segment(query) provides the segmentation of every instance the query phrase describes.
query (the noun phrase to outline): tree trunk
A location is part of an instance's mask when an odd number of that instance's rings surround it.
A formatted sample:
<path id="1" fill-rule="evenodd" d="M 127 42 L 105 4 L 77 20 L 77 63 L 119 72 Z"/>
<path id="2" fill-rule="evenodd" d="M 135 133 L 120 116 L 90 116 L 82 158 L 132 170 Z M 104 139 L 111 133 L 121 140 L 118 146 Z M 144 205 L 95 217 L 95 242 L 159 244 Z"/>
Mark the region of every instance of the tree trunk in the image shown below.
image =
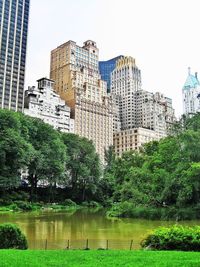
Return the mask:
<path id="1" fill-rule="evenodd" d="M 35 201 L 37 198 L 37 181 L 38 183 L 37 176 L 35 174 L 31 174 L 28 179 L 31 186 L 31 201 Z"/>

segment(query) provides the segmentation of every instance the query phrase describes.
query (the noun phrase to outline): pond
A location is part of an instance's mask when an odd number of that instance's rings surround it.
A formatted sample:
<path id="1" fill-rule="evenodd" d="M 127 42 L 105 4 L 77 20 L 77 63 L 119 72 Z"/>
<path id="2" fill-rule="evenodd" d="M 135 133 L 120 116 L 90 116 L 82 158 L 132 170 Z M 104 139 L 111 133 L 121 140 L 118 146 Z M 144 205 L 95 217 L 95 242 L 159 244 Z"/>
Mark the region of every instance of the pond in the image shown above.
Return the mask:
<path id="1" fill-rule="evenodd" d="M 154 229 L 160 226 L 168 226 L 177 223 L 173 221 L 156 221 L 137 219 L 110 219 L 106 218 L 105 211 L 98 211 L 83 209 L 71 212 L 62 211 L 62 212 L 49 211 L 26 213 L 12 213 L 0 214 L 0 223 L 8 222 L 17 224 L 20 227 L 27 237 L 30 250 L 31 249 L 65 249 L 69 246 L 72 249 L 82 249 L 88 247 L 91 249 L 131 249 L 139 249 L 141 240 Z M 182 221 L 177 224 L 192 226 L 193 225 L 200 225 L 200 221 Z"/>

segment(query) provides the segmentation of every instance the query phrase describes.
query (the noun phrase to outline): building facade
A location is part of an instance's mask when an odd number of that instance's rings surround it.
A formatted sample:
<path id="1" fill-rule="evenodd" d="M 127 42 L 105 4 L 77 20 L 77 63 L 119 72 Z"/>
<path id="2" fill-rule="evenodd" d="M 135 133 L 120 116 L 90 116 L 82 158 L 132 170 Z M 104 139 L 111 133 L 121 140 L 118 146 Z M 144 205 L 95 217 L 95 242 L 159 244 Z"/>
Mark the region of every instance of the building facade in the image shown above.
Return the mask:
<path id="1" fill-rule="evenodd" d="M 0 3 L 0 108 L 7 108 L 16 111 L 23 111 L 24 91 L 25 66 L 26 60 L 26 54 L 27 38 L 28 28 L 29 8 L 30 0 L 1 0 Z"/>
<path id="2" fill-rule="evenodd" d="M 142 127 L 146 129 L 154 130 L 157 139 L 156 140 L 167 136 L 170 132 L 171 127 L 175 121 L 176 120 L 175 116 L 175 112 L 172 106 L 172 100 L 169 98 L 164 96 L 162 93 L 158 92 L 154 93 L 143 90 L 142 90 L 135 92 L 135 98 L 134 96 L 135 102 L 135 127 Z"/>
<path id="3" fill-rule="evenodd" d="M 38 80 L 38 87 L 33 86 L 28 88 L 25 92 L 24 113 L 32 117 L 38 118 L 42 120 L 46 123 L 51 125 L 56 129 L 63 132 L 69 132 L 74 133 L 74 120 L 70 118 L 70 108 L 66 105 L 64 100 L 61 99 L 59 95 L 54 92 L 53 87 L 54 81 L 46 78 L 41 78 L 43 79 Z"/>
<path id="4" fill-rule="evenodd" d="M 158 140 L 168 135 L 171 127 L 175 120 L 174 110 L 172 106 L 172 100 L 166 97 L 162 94 L 158 92 L 154 93 L 149 92 L 142 89 L 141 72 L 136 65 L 135 59 L 131 57 L 124 57 L 117 60 L 116 66 L 111 75 L 111 93 L 114 105 L 114 145 L 115 151 L 119 156 L 123 152 L 132 149 L 138 150 L 140 146 L 147 142 L 154 140 Z M 133 133 L 139 141 L 134 143 L 132 140 Z M 129 141 L 123 143 L 124 134 Z"/>
<path id="5" fill-rule="evenodd" d="M 155 131 L 143 128 L 133 128 L 135 129 L 130 129 L 121 131 L 119 132 L 115 132 L 113 136 L 114 151 L 117 156 L 120 157 L 122 156 L 123 152 L 133 150 L 139 151 L 139 150 L 144 144 L 155 140 L 159 140 L 155 132 Z"/>
<path id="6" fill-rule="evenodd" d="M 92 140 L 99 155 L 104 164 L 104 158 L 105 152 L 113 143 L 113 118 L 112 103 L 110 98 L 107 93 L 107 83 L 101 79 L 98 66 L 99 66 L 99 51 L 94 41 L 89 40 L 84 43 L 83 47 L 78 46 L 75 42 L 70 41 L 58 47 L 51 52 L 51 66 L 50 75 L 51 79 L 55 80 L 55 83 L 54 87 L 56 91 L 67 104 L 71 108 L 72 116 L 75 120 L 75 133 L 86 138 Z"/>
<path id="7" fill-rule="evenodd" d="M 135 93 L 141 89 L 141 72 L 136 65 L 135 59 L 131 57 L 122 57 L 116 62 L 116 67 L 111 74 L 111 94 L 113 98 L 114 105 L 118 107 L 116 109 L 119 113 L 115 118 L 117 117 L 117 123 L 116 121 L 113 123 L 119 127 L 118 118 L 120 118 L 121 130 L 136 128 L 136 104 Z M 115 127 L 114 131 L 118 130 Z"/>
<path id="8" fill-rule="evenodd" d="M 188 70 L 188 76 L 184 85 L 182 89 L 183 107 L 183 114 L 188 115 L 192 115 L 198 112 L 200 112 L 200 84 L 197 73 L 196 71 L 195 75 L 192 75 L 191 72 L 190 67 Z"/>
<path id="9" fill-rule="evenodd" d="M 124 56 L 121 55 L 119 56 L 118 56 L 109 60 L 105 61 L 100 61 L 99 64 L 99 69 L 101 77 L 101 79 L 107 82 L 107 92 L 110 93 L 111 91 L 111 74 L 114 69 L 115 69 L 117 60 L 121 58 L 122 57 Z"/>

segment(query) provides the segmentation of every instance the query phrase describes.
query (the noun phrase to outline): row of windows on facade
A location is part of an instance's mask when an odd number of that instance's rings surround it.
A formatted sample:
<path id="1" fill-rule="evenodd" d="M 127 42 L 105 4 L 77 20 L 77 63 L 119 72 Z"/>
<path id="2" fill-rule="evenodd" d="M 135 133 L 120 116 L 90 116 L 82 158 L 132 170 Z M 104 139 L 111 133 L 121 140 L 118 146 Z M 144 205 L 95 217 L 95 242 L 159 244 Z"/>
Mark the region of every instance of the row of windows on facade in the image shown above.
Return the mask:
<path id="1" fill-rule="evenodd" d="M 10 17 L 10 13 L 7 13 L 5 9 L 5 11 L 3 15 L 3 22 L 2 26 L 3 28 L 6 32 L 12 28 L 16 30 L 16 32 L 21 32 L 22 30 L 22 23 L 23 25 L 23 32 L 27 30 L 28 26 L 28 20 L 25 16 L 24 19 L 23 21 L 22 19 L 22 11 L 20 15 L 20 11 L 18 14 L 16 23 L 15 24 L 16 17 L 15 12 L 13 15 L 12 12 Z"/>
<path id="2" fill-rule="evenodd" d="M 8 53 L 12 54 L 13 52 L 16 53 L 20 53 L 18 52 L 25 53 L 26 51 L 26 46 L 25 41 L 26 43 L 25 35 L 22 39 L 22 43 L 21 41 L 21 37 L 20 36 L 16 36 L 16 38 L 14 41 L 13 35 L 11 38 L 7 38 L 7 36 L 2 36 L 1 41 L 2 39 L 1 48 L 2 52 L 8 51 Z M 8 40 L 8 45 L 7 43 Z"/>
<path id="3" fill-rule="evenodd" d="M 98 133 L 100 132 L 93 130 L 95 131 L 88 131 L 80 127 L 76 130 L 78 130 L 78 132 L 84 135 L 89 138 L 94 138 L 95 142 L 100 144 L 101 146 L 103 143 L 103 141 L 108 142 L 112 141 L 112 139 L 111 134 L 109 137 L 108 134 L 110 132 L 106 132 Z"/>
<path id="4" fill-rule="evenodd" d="M 8 56 L 5 61 L 5 56 L 1 55 L 2 61 L 0 62 L 4 63 L 2 62 L 3 60 L 5 64 L 6 61 L 7 65 L 9 62 L 10 64 L 14 63 L 14 66 L 17 67 L 18 67 L 18 66 L 20 62 L 20 68 L 22 64 L 22 67 L 26 66 L 25 65 L 25 54 L 23 54 L 22 53 L 21 58 L 18 58 L 19 55 L 15 55 L 17 56 L 13 58 L 12 55 L 8 55 Z"/>
<path id="5" fill-rule="evenodd" d="M 30 107 L 31 108 L 41 111 L 46 111 L 46 112 L 54 114 L 56 110 L 55 109 L 51 109 L 51 106 L 47 106 L 46 104 L 46 106 L 42 106 L 39 104 L 31 104 Z M 64 111 L 63 115 L 68 118 L 70 118 L 70 116 L 66 114 L 65 113 Z"/>

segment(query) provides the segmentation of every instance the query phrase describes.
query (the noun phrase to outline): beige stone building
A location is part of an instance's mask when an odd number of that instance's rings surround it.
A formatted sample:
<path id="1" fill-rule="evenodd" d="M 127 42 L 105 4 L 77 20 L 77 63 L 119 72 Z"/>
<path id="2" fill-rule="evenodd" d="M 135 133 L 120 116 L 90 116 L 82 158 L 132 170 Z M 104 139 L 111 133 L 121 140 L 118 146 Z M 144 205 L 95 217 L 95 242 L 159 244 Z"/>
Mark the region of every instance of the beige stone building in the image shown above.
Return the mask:
<path id="1" fill-rule="evenodd" d="M 111 95 L 113 100 L 114 112 L 114 148 L 117 155 L 121 156 L 122 152 L 128 151 L 132 149 L 137 151 L 143 144 L 153 140 L 158 140 L 168 135 L 171 126 L 175 120 L 174 110 L 172 106 L 172 100 L 161 93 L 153 93 L 142 89 L 141 72 L 137 66 L 134 58 L 130 57 L 121 57 L 117 62 L 115 68 L 111 74 Z"/>
<path id="2" fill-rule="evenodd" d="M 55 81 L 54 88 L 56 91 L 71 109 L 72 113 L 72 117 L 75 121 L 75 133 L 92 140 L 103 163 L 104 163 L 104 153 L 113 143 L 113 119 L 112 102 L 107 93 L 107 85 L 105 81 L 101 80 L 98 67 L 99 59 L 99 51 L 94 41 L 89 40 L 84 43 L 83 47 L 78 46 L 74 41 L 69 41 L 58 47 L 51 52 L 51 61 L 50 78 Z"/>
<path id="3" fill-rule="evenodd" d="M 157 136 L 155 131 L 143 128 L 134 128 L 136 129 L 131 129 L 123 130 L 118 132 L 114 132 L 113 138 L 114 150 L 115 154 L 120 157 L 122 156 L 123 152 L 133 150 L 139 151 L 140 147 L 141 147 L 146 143 L 150 142 L 154 140 L 159 140 L 159 138 Z"/>

